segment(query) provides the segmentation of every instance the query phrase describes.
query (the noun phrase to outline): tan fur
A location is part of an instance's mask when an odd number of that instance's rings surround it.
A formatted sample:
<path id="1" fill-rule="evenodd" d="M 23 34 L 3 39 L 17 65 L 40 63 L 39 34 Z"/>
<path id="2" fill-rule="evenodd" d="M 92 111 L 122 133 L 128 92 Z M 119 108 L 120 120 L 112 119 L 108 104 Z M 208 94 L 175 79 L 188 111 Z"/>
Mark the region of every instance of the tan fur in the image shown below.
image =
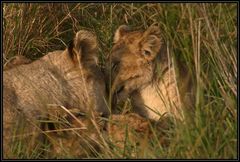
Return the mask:
<path id="1" fill-rule="evenodd" d="M 157 138 L 160 144 L 164 147 L 168 146 L 170 141 L 168 140 L 169 134 L 164 133 L 171 127 L 171 122 L 165 118 L 157 123 L 144 118 L 135 113 L 123 114 L 114 114 L 110 116 L 108 121 L 104 120 L 100 117 L 101 114 L 96 112 L 86 113 L 79 115 L 77 111 L 70 110 L 75 117 L 69 116 L 69 114 L 65 112 L 61 112 L 57 111 L 62 115 L 51 119 L 55 122 L 55 129 L 50 131 L 46 133 L 51 145 L 49 152 L 49 156 L 55 158 L 65 158 L 69 154 L 75 158 L 87 158 L 89 155 L 92 156 L 96 155 L 96 153 L 105 153 L 110 149 L 111 153 L 113 148 L 118 152 L 124 152 L 125 147 L 134 147 L 139 151 L 143 151 L 147 142 Z M 136 156 L 137 152 L 133 151 L 131 156 Z M 154 133 L 153 130 L 157 130 Z M 111 148 L 112 144 L 114 146 Z M 102 136 L 103 138 L 99 137 Z"/>
<path id="2" fill-rule="evenodd" d="M 127 27 L 120 26 L 115 35 L 115 41 L 110 58 L 112 63 L 112 87 L 111 91 L 113 95 L 113 101 L 115 104 L 124 100 L 131 96 L 134 110 L 143 116 L 157 121 L 162 115 L 169 115 L 182 120 L 184 118 L 183 113 L 182 99 L 188 91 L 191 91 L 191 85 L 184 86 L 189 83 L 190 85 L 188 73 L 179 68 L 179 74 L 174 66 L 178 66 L 173 60 L 172 56 L 166 51 L 166 47 L 164 44 L 159 27 L 153 25 L 144 31 L 131 31 L 127 30 L 123 31 Z M 158 67 L 161 67 L 157 74 L 156 72 Z"/>
<path id="3" fill-rule="evenodd" d="M 59 105 L 68 108 L 78 108 L 79 110 L 84 112 L 92 110 L 100 112 L 104 115 L 107 116 L 109 112 L 105 102 L 105 83 L 101 72 L 97 65 L 97 43 L 96 36 L 90 32 L 82 30 L 77 33 L 71 45 L 63 51 L 57 51 L 51 52 L 39 59 L 29 64 L 23 64 L 7 70 L 3 71 L 3 123 L 4 155 L 7 155 L 10 149 L 11 137 L 15 129 L 11 123 L 18 123 L 18 118 L 14 118 L 13 116 L 19 116 L 18 113 L 23 114 L 27 120 L 28 120 L 39 129 L 39 122 L 36 121 L 46 119 L 48 111 L 54 106 Z M 31 127 L 26 129 L 31 131 Z"/>
<path id="4" fill-rule="evenodd" d="M 4 64 L 4 70 L 10 69 L 19 65 L 31 63 L 32 61 L 24 56 L 20 55 L 16 56 L 12 58 L 7 62 Z"/>
<path id="5" fill-rule="evenodd" d="M 111 119 L 108 123 L 107 128 L 107 132 L 109 136 L 109 138 L 114 146 L 116 146 L 112 148 L 115 149 L 122 153 L 126 152 L 130 153 L 125 149 L 128 148 L 134 148 L 136 149 L 131 149 L 131 156 L 135 157 L 143 152 L 148 149 L 147 147 L 149 142 L 153 140 L 158 140 L 162 147 L 167 147 L 170 143 L 169 138 L 169 134 L 164 133 L 170 128 L 172 123 L 166 118 L 163 119 L 156 123 L 147 119 L 142 117 L 135 113 L 129 113 L 127 114 L 116 114 L 112 115 L 110 119 Z"/>
<path id="6" fill-rule="evenodd" d="M 103 139 L 101 139 L 99 134 L 104 129 L 105 121 L 101 119 L 101 114 L 95 111 L 90 112 L 86 113 L 79 113 L 79 111 L 75 111 L 77 112 L 72 112 L 72 116 L 65 112 L 61 113 L 61 116 L 55 117 L 56 118 L 51 120 L 55 122 L 55 128 L 47 133 L 49 142 L 50 140 L 51 148 L 49 151 L 49 156 L 53 158 L 66 158 L 69 154 L 76 158 L 86 158 L 91 155 L 92 156 L 98 152 L 100 152 L 103 146 L 104 146 Z"/>
<path id="7" fill-rule="evenodd" d="M 164 78 L 157 83 L 155 84 L 150 84 L 144 88 L 140 90 L 139 89 L 139 93 L 133 93 L 132 97 L 134 105 L 138 108 L 137 112 L 138 111 L 142 113 L 146 113 L 147 114 L 143 116 L 150 117 L 151 119 L 158 120 L 161 116 L 162 115 L 174 115 L 178 118 L 182 118 L 183 116 L 182 112 L 177 110 L 177 108 L 181 107 L 181 102 L 179 97 L 178 99 L 178 94 L 176 85 L 175 81 L 171 75 L 174 75 L 169 73 L 173 72 L 173 68 L 172 71 L 168 71 L 168 74 L 164 74 Z M 145 107 L 141 106 L 143 105 L 147 106 Z"/>

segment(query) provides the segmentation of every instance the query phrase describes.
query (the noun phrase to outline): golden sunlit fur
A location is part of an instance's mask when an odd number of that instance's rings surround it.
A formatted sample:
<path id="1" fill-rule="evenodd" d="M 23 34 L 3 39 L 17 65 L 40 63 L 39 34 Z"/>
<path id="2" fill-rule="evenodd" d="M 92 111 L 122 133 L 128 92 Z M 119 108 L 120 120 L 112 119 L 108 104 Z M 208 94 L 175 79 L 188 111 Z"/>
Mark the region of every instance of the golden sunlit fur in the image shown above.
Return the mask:
<path id="1" fill-rule="evenodd" d="M 116 104 L 124 100 L 129 97 L 132 99 L 132 103 L 135 111 L 143 116 L 157 121 L 162 115 L 169 115 L 182 120 L 184 117 L 182 109 L 183 108 L 182 104 L 185 100 L 187 92 L 191 92 L 191 84 L 189 75 L 184 69 L 180 69 L 177 64 L 173 61 L 173 57 L 167 52 L 166 47 L 162 38 L 160 29 L 156 26 L 152 26 L 144 31 L 131 31 L 128 26 L 122 25 L 116 31 L 114 39 L 114 45 L 110 57 L 112 64 L 112 87 L 111 91 L 113 95 L 113 103 Z M 180 71 L 175 71 L 177 67 Z"/>

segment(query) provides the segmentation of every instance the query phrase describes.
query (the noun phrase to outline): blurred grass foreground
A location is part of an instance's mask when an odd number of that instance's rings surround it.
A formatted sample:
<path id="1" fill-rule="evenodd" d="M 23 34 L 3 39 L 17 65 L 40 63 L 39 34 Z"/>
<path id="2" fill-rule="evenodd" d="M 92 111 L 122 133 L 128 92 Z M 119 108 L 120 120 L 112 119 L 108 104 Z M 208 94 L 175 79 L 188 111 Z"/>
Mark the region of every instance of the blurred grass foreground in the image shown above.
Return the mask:
<path id="1" fill-rule="evenodd" d="M 174 136 L 170 139 L 170 143 L 168 147 L 163 147 L 156 141 L 151 141 L 147 139 L 143 146 L 145 148 L 138 154 L 131 154 L 133 148 L 129 148 L 125 147 L 124 153 L 119 153 L 114 148 L 100 153 L 93 157 L 88 158 L 147 158 L 170 159 L 237 159 L 237 153 L 237 51 L 237 3 L 101 3 L 97 4 L 93 3 L 2 3 L 3 7 L 3 63 L 5 63 L 13 57 L 17 55 L 22 55 L 32 60 L 35 60 L 51 51 L 64 49 L 77 31 L 83 29 L 87 29 L 96 32 L 100 48 L 99 56 L 101 65 L 104 69 L 106 63 L 106 59 L 111 50 L 114 32 L 119 25 L 126 24 L 130 26 L 144 29 L 154 23 L 158 23 L 170 49 L 177 59 L 181 59 L 189 68 L 196 79 L 197 88 L 196 101 L 196 110 L 189 118 L 186 123 L 178 123 L 174 129 Z M 39 158 L 38 154 L 28 155 L 24 154 L 21 150 L 16 151 L 16 158 Z M 67 155 L 60 158 L 75 158 L 69 151 Z M 50 158 L 47 154 L 44 158 Z"/>

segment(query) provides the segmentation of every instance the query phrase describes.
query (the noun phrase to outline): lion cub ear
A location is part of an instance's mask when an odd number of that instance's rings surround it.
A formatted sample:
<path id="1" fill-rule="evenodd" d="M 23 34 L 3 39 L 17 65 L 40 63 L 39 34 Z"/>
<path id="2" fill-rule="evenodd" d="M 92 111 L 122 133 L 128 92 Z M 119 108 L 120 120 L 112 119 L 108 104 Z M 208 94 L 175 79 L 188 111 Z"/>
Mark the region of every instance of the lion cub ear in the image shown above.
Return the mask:
<path id="1" fill-rule="evenodd" d="M 126 25 L 122 25 L 120 26 L 119 26 L 115 33 L 113 41 L 113 43 L 115 43 L 119 41 L 121 37 L 122 37 L 127 33 L 130 31 L 130 27 Z"/>
<path id="2" fill-rule="evenodd" d="M 68 51 L 70 56 L 74 63 L 74 64 L 78 64 L 77 65 L 82 63 L 90 65 L 95 64 L 97 64 L 98 59 L 97 55 L 98 49 L 97 39 L 95 34 L 94 34 L 89 31 L 83 30 L 81 30 L 77 32 L 74 38 L 68 47 Z"/>
<path id="3" fill-rule="evenodd" d="M 151 60 L 155 58 L 159 52 L 161 48 L 163 43 L 162 41 L 161 32 L 158 26 L 150 26 L 143 34 L 142 40 L 141 43 L 142 48 L 141 51 L 143 56 L 150 61 Z"/>

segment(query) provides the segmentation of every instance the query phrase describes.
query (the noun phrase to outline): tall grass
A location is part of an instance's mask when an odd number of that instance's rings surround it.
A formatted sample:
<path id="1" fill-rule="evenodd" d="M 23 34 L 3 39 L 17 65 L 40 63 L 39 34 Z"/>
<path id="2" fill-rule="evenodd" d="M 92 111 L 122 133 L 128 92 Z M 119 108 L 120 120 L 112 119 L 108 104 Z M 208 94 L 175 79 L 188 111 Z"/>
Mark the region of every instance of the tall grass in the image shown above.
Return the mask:
<path id="1" fill-rule="evenodd" d="M 33 60 L 38 58 L 53 50 L 65 49 L 75 32 L 81 29 L 88 29 L 94 31 L 97 35 L 99 43 L 101 65 L 104 67 L 106 58 L 109 54 L 112 46 L 112 40 L 114 32 L 119 25 L 126 24 L 138 28 L 145 28 L 154 23 L 158 23 L 166 40 L 171 53 L 178 59 L 188 66 L 196 83 L 196 97 L 195 110 L 187 119 L 186 123 L 177 123 L 175 129 L 169 130 L 168 134 L 174 134 L 170 139 L 170 145 L 162 148 L 157 139 L 144 139 L 142 144 L 140 154 L 132 154 L 134 147 L 126 147 L 130 144 L 126 142 L 125 152 L 121 153 L 111 150 L 98 154 L 98 158 L 163 158 L 178 159 L 193 158 L 216 159 L 237 159 L 237 39 L 237 3 L 143 3 L 103 3 L 99 4 L 87 3 L 7 3 L 3 3 L 3 57 L 5 62 L 15 55 L 23 55 Z"/>

